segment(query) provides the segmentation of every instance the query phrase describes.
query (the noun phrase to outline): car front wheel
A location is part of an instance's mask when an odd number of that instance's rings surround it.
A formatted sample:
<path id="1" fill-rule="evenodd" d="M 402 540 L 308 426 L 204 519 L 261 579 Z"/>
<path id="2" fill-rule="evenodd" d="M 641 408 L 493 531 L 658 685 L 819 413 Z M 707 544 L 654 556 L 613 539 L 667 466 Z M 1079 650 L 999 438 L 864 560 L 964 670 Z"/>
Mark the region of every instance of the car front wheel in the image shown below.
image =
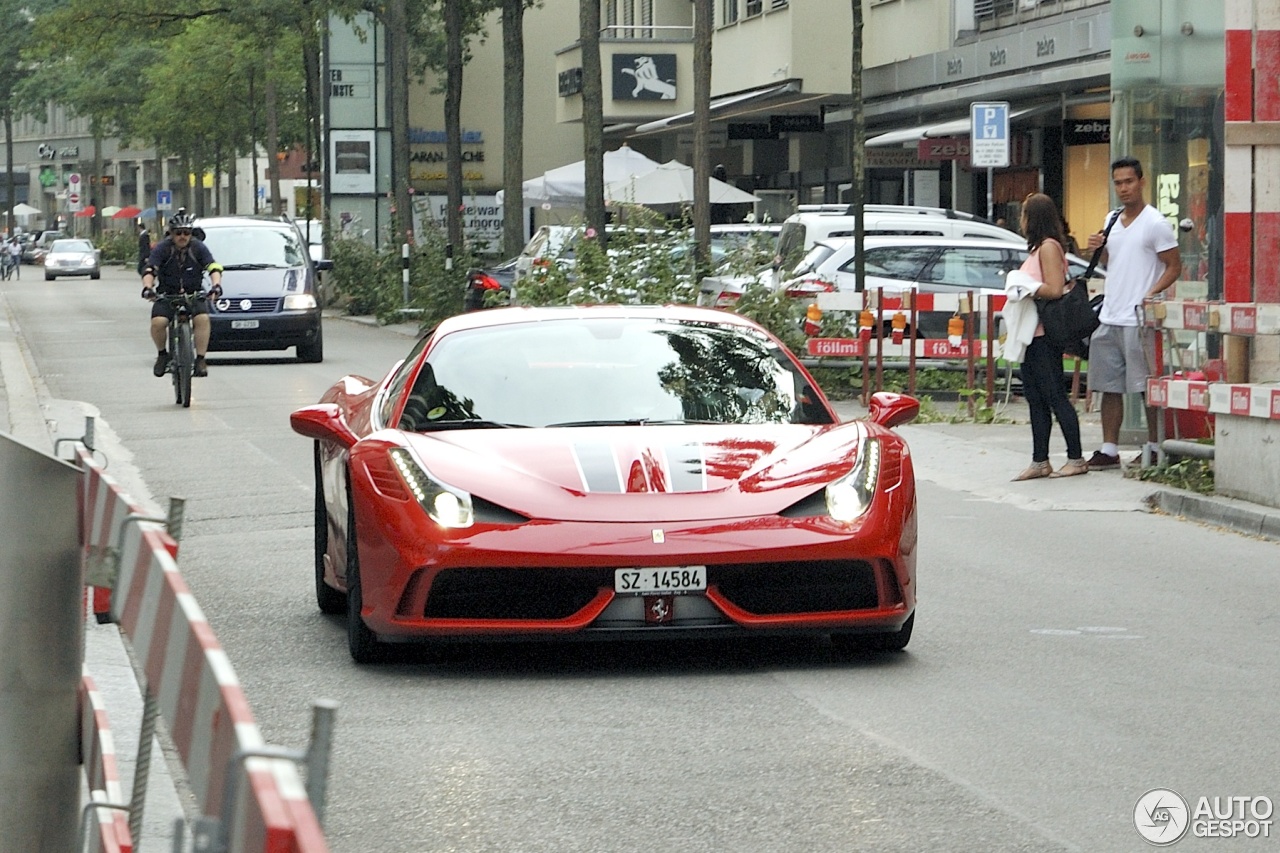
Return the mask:
<path id="1" fill-rule="evenodd" d="M 375 663 L 383 660 L 384 648 L 362 618 L 362 598 L 360 584 L 355 514 L 350 487 L 348 483 L 348 519 L 346 537 L 347 563 L 346 567 L 347 593 L 347 629 L 349 652 L 353 660 L 360 664 Z"/>

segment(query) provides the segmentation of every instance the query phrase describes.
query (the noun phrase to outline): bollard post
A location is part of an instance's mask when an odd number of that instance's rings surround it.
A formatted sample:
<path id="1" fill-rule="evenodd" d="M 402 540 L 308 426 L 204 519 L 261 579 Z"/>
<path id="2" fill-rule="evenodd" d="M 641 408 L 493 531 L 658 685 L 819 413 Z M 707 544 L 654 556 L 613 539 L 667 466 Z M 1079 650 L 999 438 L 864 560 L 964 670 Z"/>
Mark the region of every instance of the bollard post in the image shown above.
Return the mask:
<path id="1" fill-rule="evenodd" d="M 971 289 L 966 294 L 961 303 L 961 311 L 964 317 L 965 327 L 965 339 L 968 347 L 967 360 L 967 386 L 970 392 L 968 396 L 968 414 L 971 419 L 975 417 L 975 405 L 973 392 L 975 388 L 975 347 L 976 343 L 974 338 L 975 330 L 972 314 L 974 302 L 974 294 Z"/>
<path id="2" fill-rule="evenodd" d="M 445 250 L 445 271 L 452 271 L 453 267 L 454 248 L 451 243 L 446 245 Z"/>
<path id="3" fill-rule="evenodd" d="M 908 290 L 903 294 L 909 299 L 910 323 L 908 367 L 908 394 L 914 396 L 916 392 L 916 342 L 918 338 L 918 324 L 919 316 L 914 291 Z"/>
<path id="4" fill-rule="evenodd" d="M 986 336 L 986 354 L 985 361 L 987 406 L 993 406 L 995 397 L 995 350 L 994 343 L 996 338 L 995 321 L 994 295 L 988 293 L 986 307 L 987 311 Z"/>

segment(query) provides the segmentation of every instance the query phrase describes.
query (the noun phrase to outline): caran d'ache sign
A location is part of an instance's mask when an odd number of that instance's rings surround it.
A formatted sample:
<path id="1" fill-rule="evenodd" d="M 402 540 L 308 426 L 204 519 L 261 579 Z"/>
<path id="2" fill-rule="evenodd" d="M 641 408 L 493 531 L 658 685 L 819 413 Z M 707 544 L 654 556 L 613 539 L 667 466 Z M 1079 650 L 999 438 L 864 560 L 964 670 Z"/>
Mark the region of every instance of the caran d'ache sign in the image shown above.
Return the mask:
<path id="1" fill-rule="evenodd" d="M 613 90 L 612 95 L 614 101 L 643 100 L 675 100 L 677 92 L 676 79 L 676 55 L 651 53 L 637 54 L 619 54 L 613 56 L 612 70 Z"/>

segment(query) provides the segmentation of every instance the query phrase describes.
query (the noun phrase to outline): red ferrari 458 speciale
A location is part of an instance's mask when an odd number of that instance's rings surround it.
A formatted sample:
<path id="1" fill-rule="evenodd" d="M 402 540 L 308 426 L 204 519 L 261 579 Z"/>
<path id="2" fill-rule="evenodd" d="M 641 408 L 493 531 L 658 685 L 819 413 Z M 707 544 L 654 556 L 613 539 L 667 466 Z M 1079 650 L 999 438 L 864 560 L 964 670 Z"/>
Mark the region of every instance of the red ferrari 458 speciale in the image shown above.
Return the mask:
<path id="1" fill-rule="evenodd" d="M 314 404 L 291 414 L 292 428 L 315 442 L 315 591 L 321 611 L 346 614 L 350 653 L 359 663 L 380 659 L 385 643 L 524 638 L 635 638 L 822 633 L 843 644 L 901 650 L 911 637 L 915 605 L 916 493 L 909 447 L 891 427 L 914 419 L 919 404 L 909 396 L 875 394 L 867 420 L 841 423 L 811 376 L 779 340 L 753 321 L 724 311 L 678 306 L 592 306 L 559 308 L 506 308 L 451 317 L 429 333 L 380 382 L 347 375 Z"/>

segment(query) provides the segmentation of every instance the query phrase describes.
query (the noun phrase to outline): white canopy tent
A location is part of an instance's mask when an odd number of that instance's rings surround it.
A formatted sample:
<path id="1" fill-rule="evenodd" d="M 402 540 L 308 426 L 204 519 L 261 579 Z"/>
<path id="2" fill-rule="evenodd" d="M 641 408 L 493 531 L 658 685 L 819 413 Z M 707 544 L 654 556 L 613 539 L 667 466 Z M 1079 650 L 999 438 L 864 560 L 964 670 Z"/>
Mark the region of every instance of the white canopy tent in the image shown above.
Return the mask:
<path id="1" fill-rule="evenodd" d="M 13 215 L 22 217 L 39 214 L 43 211 L 24 202 L 20 202 L 13 207 L 12 211 Z"/>
<path id="2" fill-rule="evenodd" d="M 544 175 L 522 182 L 524 206 L 544 205 L 582 208 L 585 196 L 585 161 L 578 161 L 547 171 Z M 659 163 L 624 145 L 617 150 L 605 152 L 603 157 L 605 185 L 644 174 L 658 168 Z M 499 204 L 503 203 L 503 193 L 499 192 L 496 197 Z"/>
<path id="3" fill-rule="evenodd" d="M 606 183 L 604 193 L 606 200 L 618 203 L 627 203 L 648 206 L 679 205 L 691 205 L 694 201 L 694 169 L 673 159 L 644 174 L 630 176 L 621 180 Z M 738 204 L 759 202 L 759 198 L 715 178 L 709 178 L 710 204 Z"/>

